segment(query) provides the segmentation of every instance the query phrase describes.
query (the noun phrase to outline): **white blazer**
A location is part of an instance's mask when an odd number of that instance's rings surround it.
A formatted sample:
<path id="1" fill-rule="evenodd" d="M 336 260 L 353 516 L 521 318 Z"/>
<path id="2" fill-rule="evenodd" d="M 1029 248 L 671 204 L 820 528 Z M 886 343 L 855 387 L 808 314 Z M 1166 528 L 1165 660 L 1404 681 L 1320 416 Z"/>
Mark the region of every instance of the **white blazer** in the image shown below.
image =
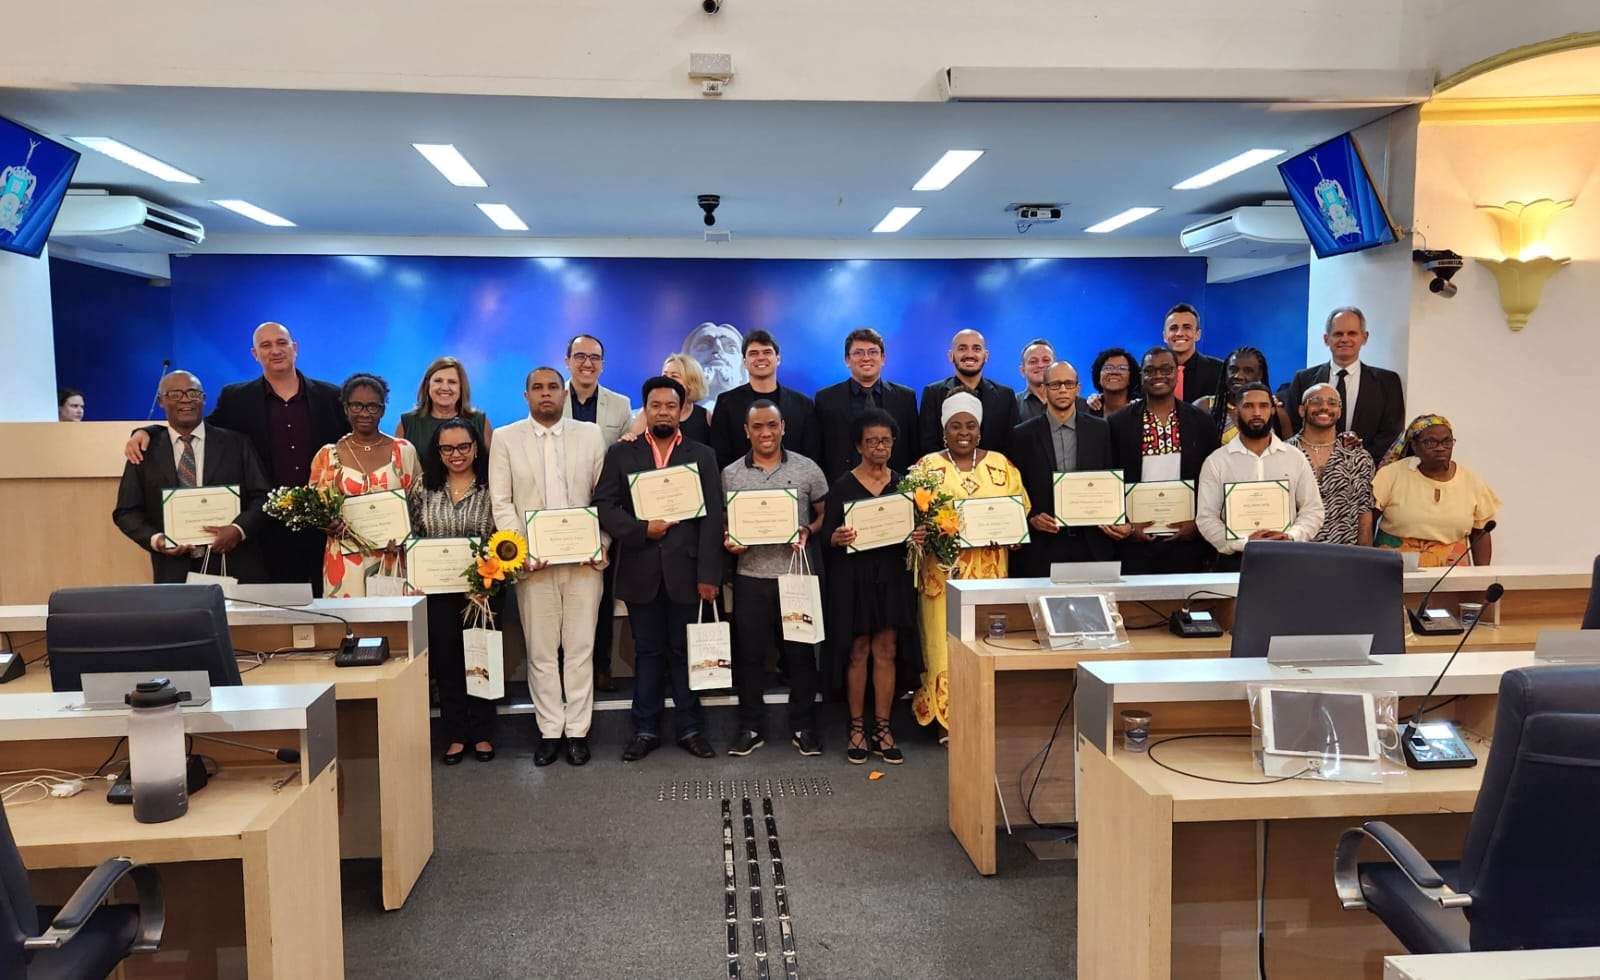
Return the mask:
<path id="1" fill-rule="evenodd" d="M 632 416 L 631 401 L 627 396 L 599 385 L 597 394 L 596 417 L 606 448 L 616 443 L 621 435 L 627 430 Z M 563 418 L 570 419 L 572 415 L 572 402 L 571 387 L 569 382 L 563 408 Z"/>
<path id="2" fill-rule="evenodd" d="M 566 418 L 559 423 L 561 434 L 541 437 L 533 429 L 540 424 L 526 417 L 496 430 L 491 444 L 489 485 L 496 527 L 525 533 L 527 511 L 547 508 L 542 451 L 536 443 L 542 439 L 559 438 L 563 445 L 562 468 L 568 507 L 590 506 L 605 454 L 606 445 L 598 425 Z M 602 531 L 602 545 L 609 547 L 610 537 Z"/>

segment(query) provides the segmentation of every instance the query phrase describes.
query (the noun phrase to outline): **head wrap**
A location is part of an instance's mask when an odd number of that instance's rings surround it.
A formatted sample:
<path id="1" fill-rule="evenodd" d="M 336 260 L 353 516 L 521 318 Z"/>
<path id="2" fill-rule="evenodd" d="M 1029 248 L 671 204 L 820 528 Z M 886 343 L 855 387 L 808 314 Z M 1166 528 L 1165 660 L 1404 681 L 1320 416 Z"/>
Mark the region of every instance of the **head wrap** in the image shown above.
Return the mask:
<path id="1" fill-rule="evenodd" d="M 951 418 L 958 413 L 965 413 L 970 414 L 981 424 L 983 416 L 982 401 L 968 392 L 962 391 L 947 396 L 942 405 L 940 417 L 941 421 L 941 427 L 948 425 Z"/>
<path id="2" fill-rule="evenodd" d="M 1413 440 L 1424 430 L 1434 426 L 1442 426 L 1453 431 L 1453 426 L 1445 417 L 1435 414 L 1424 414 L 1414 419 L 1385 454 L 1379 464 L 1380 467 L 1414 454 Z"/>

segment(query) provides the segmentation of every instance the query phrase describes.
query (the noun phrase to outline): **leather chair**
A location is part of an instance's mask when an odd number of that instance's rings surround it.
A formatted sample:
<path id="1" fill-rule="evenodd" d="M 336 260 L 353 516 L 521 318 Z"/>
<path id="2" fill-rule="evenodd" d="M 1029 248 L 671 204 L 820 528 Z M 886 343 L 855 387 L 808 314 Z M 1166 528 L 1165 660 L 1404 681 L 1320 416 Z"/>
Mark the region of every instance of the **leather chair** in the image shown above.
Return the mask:
<path id="1" fill-rule="evenodd" d="M 4 810 L 0 805 L 0 977 L 22 980 L 86 980 L 107 977 L 129 954 L 153 952 L 159 947 L 164 929 L 164 900 L 157 870 L 121 857 L 104 861 L 90 873 L 63 907 L 35 906 L 27 876 Z M 103 904 L 116 884 L 125 876 L 133 880 L 137 897 L 136 906 Z M 49 922 L 48 928 L 40 930 L 40 922 Z"/>
<path id="2" fill-rule="evenodd" d="M 1600 557 L 1597 557 L 1594 562 L 1590 592 L 1586 611 L 1581 625 L 1581 629 L 1600 629 Z"/>
<path id="3" fill-rule="evenodd" d="M 1254 541 L 1244 548 L 1231 634 L 1231 657 L 1266 657 L 1273 636 L 1372 634 L 1372 655 L 1405 653 L 1405 618 L 1403 590 L 1403 562 L 1398 551 L 1310 542 Z"/>
<path id="4" fill-rule="evenodd" d="M 1510 670 L 1501 679 L 1493 740 L 1460 861 L 1428 862 L 1396 829 L 1382 821 L 1370 821 L 1341 835 L 1336 854 L 1334 885 L 1345 910 L 1371 910 L 1412 954 L 1600 946 L 1600 892 L 1593 885 L 1600 872 L 1600 851 L 1594 836 L 1600 824 L 1600 665 L 1561 665 Z M 1365 840 L 1376 842 L 1391 862 L 1356 863 Z"/>

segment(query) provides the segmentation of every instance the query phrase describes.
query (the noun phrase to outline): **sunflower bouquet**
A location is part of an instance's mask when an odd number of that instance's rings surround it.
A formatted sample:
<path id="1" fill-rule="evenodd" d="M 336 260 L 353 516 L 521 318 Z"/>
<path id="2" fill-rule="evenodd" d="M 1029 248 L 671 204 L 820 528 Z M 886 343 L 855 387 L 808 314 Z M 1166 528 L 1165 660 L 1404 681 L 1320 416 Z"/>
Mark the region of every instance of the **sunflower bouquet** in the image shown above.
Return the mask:
<path id="1" fill-rule="evenodd" d="M 292 530 L 315 530 L 327 532 L 337 524 L 342 524 L 342 508 L 347 495 L 337 489 L 298 485 L 282 487 L 269 491 L 263 511 Z M 379 547 L 346 526 L 343 530 L 343 540 L 351 541 L 364 551 L 376 551 Z"/>
<path id="2" fill-rule="evenodd" d="M 493 615 L 490 609 L 490 602 L 514 583 L 527 557 L 527 543 L 523 536 L 514 531 L 502 530 L 486 539 L 472 539 L 470 545 L 474 560 L 463 573 L 468 585 L 467 593 L 469 602 L 464 615 L 468 621 L 486 622 L 493 629 Z"/>
<path id="3" fill-rule="evenodd" d="M 923 562 L 931 561 L 948 574 L 956 565 L 959 552 L 960 515 L 955 506 L 955 497 L 944 489 L 941 475 L 918 465 L 912 465 L 895 489 L 911 496 L 915 507 L 914 527 L 924 531 L 921 545 L 908 541 L 907 567 L 920 582 Z"/>

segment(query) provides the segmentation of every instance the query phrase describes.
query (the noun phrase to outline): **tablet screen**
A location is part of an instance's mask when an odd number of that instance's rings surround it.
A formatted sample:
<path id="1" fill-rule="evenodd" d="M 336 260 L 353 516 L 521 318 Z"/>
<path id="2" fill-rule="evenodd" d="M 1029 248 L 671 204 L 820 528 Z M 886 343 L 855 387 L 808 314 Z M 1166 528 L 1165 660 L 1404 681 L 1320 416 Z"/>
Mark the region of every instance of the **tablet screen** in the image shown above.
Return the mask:
<path id="1" fill-rule="evenodd" d="M 1113 632 L 1102 597 L 1090 595 L 1086 596 L 1056 596 L 1044 597 L 1042 601 L 1051 635 L 1102 634 Z"/>
<path id="2" fill-rule="evenodd" d="M 1361 693 L 1350 693 L 1270 689 L 1266 693 L 1271 699 L 1273 750 L 1333 756 L 1371 758 L 1375 750 L 1368 742 L 1367 702 Z"/>

